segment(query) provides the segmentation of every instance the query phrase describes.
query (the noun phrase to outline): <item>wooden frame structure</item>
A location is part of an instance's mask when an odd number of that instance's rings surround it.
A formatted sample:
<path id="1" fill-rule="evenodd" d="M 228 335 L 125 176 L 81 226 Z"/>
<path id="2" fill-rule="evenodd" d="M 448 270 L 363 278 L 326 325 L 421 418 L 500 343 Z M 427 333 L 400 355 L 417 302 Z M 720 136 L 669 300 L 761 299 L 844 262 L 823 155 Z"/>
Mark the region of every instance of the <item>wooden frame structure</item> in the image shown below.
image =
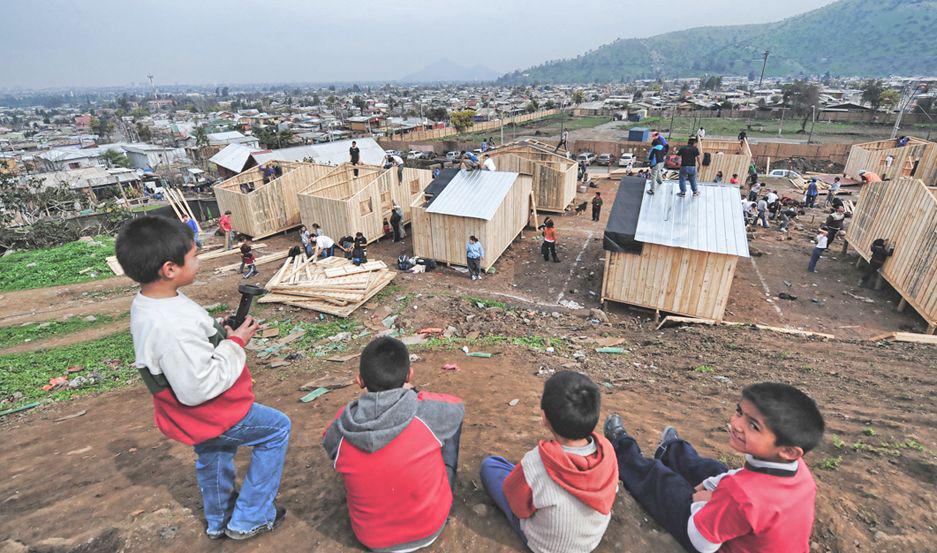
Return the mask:
<path id="1" fill-rule="evenodd" d="M 739 187 L 720 184 L 699 184 L 703 189 L 700 197 L 682 203 L 673 201 L 677 183 L 668 180 L 662 184 L 659 193 L 652 196 L 645 194 L 645 178 L 625 177 L 622 181 L 610 214 L 604 237 L 605 261 L 601 298 L 666 313 L 722 321 L 739 258 L 749 256 L 741 210 L 738 206 Z"/>
<path id="2" fill-rule="evenodd" d="M 532 186 L 534 197 L 538 211 L 561 213 L 576 199 L 578 169 L 576 161 L 555 153 L 538 142 L 528 141 L 509 144 L 487 152 L 494 160 L 498 171 L 516 172 L 532 176 Z"/>
<path id="3" fill-rule="evenodd" d="M 466 266 L 466 244 L 469 236 L 475 235 L 483 245 L 485 252 L 481 267 L 486 271 L 492 266 L 527 224 L 532 213 L 536 219 L 532 187 L 532 176 L 512 173 L 515 178 L 508 192 L 504 195 L 491 218 L 487 219 L 440 213 L 429 212 L 430 201 L 425 197 L 419 197 L 411 204 L 412 222 L 411 231 L 414 255 L 453 265 Z M 481 175 L 498 175 L 503 172 L 473 171 Z M 470 189 L 472 185 L 469 181 L 461 185 L 454 182 L 449 186 L 462 186 Z M 465 195 L 472 196 L 471 190 Z"/>
<path id="4" fill-rule="evenodd" d="M 928 188 L 922 180 L 904 177 L 891 181 L 869 183 L 863 187 L 854 213 L 845 233 L 848 242 L 866 262 L 871 258 L 871 243 L 878 238 L 888 239 L 895 248 L 893 256 L 889 257 L 880 271 L 881 276 L 902 296 L 901 309 L 906 304 L 911 305 L 928 323 L 928 334 L 933 334 L 937 328 L 937 188 Z"/>
<path id="5" fill-rule="evenodd" d="M 232 226 L 235 231 L 251 236 L 255 240 L 298 226 L 300 222 L 300 218 L 297 194 L 300 189 L 331 171 L 332 166 L 292 162 L 278 162 L 284 173 L 264 185 L 262 169 L 258 166 L 243 172 L 214 186 L 214 191 L 221 213 L 230 209 Z"/>
<path id="6" fill-rule="evenodd" d="M 752 154 L 747 140 L 743 141 L 710 139 L 706 138 L 700 141 L 701 160 L 705 158 L 706 153 L 710 153 L 710 165 L 702 165 L 702 161 L 697 179 L 701 182 L 714 182 L 718 172 L 723 171 L 723 182 L 727 183 L 734 173 L 738 175 L 741 183 L 747 175 L 752 159 Z M 674 154 L 675 150 L 671 148 Z"/>
<path id="7" fill-rule="evenodd" d="M 358 165 L 358 177 L 353 176 L 355 167 L 350 164 L 342 164 L 308 185 L 298 192 L 298 204 L 301 222 L 307 226 L 317 223 L 335 239 L 360 232 L 371 242 L 383 237 L 383 219 L 390 219 L 392 207 L 396 203 L 403 210 L 403 225 L 411 220 L 411 204 L 422 196 L 423 191 L 432 179 L 432 171 L 404 167 L 402 180 L 398 179 L 397 168 L 385 169 L 373 166 Z"/>
<path id="8" fill-rule="evenodd" d="M 859 171 L 870 171 L 876 173 L 884 180 L 895 180 L 901 177 L 913 177 L 922 180 L 928 187 L 937 184 L 937 143 L 909 136 L 908 145 L 896 148 L 894 139 L 855 144 L 851 148 L 843 174 L 859 180 Z"/>

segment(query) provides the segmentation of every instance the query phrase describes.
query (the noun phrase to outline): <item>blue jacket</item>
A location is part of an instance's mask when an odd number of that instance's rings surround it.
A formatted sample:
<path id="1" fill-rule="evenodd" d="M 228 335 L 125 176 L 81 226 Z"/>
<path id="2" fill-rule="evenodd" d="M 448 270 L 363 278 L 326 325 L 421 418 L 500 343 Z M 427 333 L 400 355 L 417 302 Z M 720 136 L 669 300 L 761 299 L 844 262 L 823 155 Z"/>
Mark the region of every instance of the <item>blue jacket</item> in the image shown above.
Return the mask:
<path id="1" fill-rule="evenodd" d="M 663 156 L 664 147 L 659 144 L 652 147 L 650 151 L 648 156 L 648 160 L 651 166 L 653 166 L 664 161 Z"/>
<path id="2" fill-rule="evenodd" d="M 193 234 L 198 234 L 198 228 L 197 224 L 194 220 L 190 218 L 187 222 L 186 220 L 186 225 L 192 230 Z"/>
<path id="3" fill-rule="evenodd" d="M 815 196 L 818 195 L 818 190 L 817 185 L 815 181 L 810 181 L 807 188 L 807 195 L 811 196 Z"/>
<path id="4" fill-rule="evenodd" d="M 475 259 L 479 259 L 484 257 L 484 249 L 481 242 L 475 242 L 474 244 L 470 241 L 466 243 L 466 254 L 467 258 Z"/>

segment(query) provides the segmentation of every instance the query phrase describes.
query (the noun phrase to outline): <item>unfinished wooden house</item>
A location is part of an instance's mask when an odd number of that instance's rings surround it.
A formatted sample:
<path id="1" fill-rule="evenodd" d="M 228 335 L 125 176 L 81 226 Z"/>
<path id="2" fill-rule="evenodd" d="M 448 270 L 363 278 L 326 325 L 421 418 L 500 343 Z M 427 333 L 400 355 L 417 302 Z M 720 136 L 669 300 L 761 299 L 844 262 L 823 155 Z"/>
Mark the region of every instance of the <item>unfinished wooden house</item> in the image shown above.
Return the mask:
<path id="1" fill-rule="evenodd" d="M 714 182 L 717 175 L 721 170 L 723 174 L 723 182 L 727 183 L 733 174 L 738 174 L 741 183 L 745 178 L 752 160 L 752 153 L 747 141 L 725 140 L 719 140 L 706 138 L 700 142 L 701 162 L 697 181 L 704 182 Z M 672 152 L 676 154 L 676 150 L 671 148 Z"/>
<path id="2" fill-rule="evenodd" d="M 858 202 L 846 230 L 847 242 L 867 261 L 871 260 L 871 243 L 878 238 L 887 239 L 894 248 L 894 254 L 887 259 L 879 274 L 902 296 L 901 309 L 906 304 L 914 308 L 928 323 L 928 333 L 933 334 L 937 328 L 937 188 L 927 186 L 919 179 L 905 177 L 890 181 L 869 183 L 862 188 Z"/>
<path id="3" fill-rule="evenodd" d="M 531 176 L 510 172 L 448 169 L 430 183 L 423 195 L 412 203 L 412 234 L 414 255 L 454 265 L 466 265 L 466 243 L 471 235 L 477 236 L 484 248 L 485 256 L 481 261 L 482 268 L 487 271 L 496 261 L 527 224 L 532 210 L 532 191 Z"/>
<path id="4" fill-rule="evenodd" d="M 393 205 L 398 204 L 403 212 L 404 225 L 410 221 L 411 204 L 422 196 L 423 191 L 432 179 L 432 171 L 404 167 L 403 178 L 399 180 L 397 170 L 358 165 L 358 177 L 353 176 L 355 167 L 349 164 L 342 164 L 304 187 L 297 195 L 301 222 L 308 227 L 314 223 L 318 224 L 335 239 L 361 231 L 370 243 L 383 236 L 383 219 L 390 218 Z"/>
<path id="5" fill-rule="evenodd" d="M 528 141 L 509 144 L 486 153 L 495 161 L 497 170 L 531 175 L 534 199 L 538 211 L 561 213 L 576 197 L 578 167 L 576 162 L 545 147 L 539 143 Z"/>
<path id="6" fill-rule="evenodd" d="M 331 171 L 335 167 L 307 163 L 279 162 L 283 175 L 264 183 L 263 172 L 259 166 L 247 170 L 214 186 L 214 191 L 220 213 L 230 209 L 232 226 L 235 231 L 259 239 L 297 226 L 301 223 L 297 195 L 299 190 Z"/>
<path id="7" fill-rule="evenodd" d="M 937 184 L 937 143 L 910 137 L 908 144 L 897 148 L 895 139 L 885 140 L 856 144 L 851 147 L 844 171 L 845 175 L 859 180 L 859 171 L 870 171 L 876 173 L 884 180 L 894 180 L 901 177 L 912 177 L 920 179 L 928 186 Z"/>
<path id="8" fill-rule="evenodd" d="M 719 321 L 723 318 L 738 259 L 750 256 L 737 186 L 707 183 L 700 183 L 700 196 L 676 197 L 677 182 L 665 181 L 654 195 L 645 194 L 646 179 L 634 177 L 623 177 L 604 232 L 605 265 L 601 298 L 662 312 Z"/>

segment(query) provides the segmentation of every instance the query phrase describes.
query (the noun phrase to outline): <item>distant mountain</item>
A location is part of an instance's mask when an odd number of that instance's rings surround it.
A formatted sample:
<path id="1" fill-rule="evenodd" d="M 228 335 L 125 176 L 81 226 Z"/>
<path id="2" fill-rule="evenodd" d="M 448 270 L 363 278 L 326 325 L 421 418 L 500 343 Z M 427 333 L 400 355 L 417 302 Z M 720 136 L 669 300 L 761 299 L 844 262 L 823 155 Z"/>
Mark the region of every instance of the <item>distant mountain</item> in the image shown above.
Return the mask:
<path id="1" fill-rule="evenodd" d="M 416 72 L 405 76 L 399 80 L 403 82 L 414 83 L 443 82 L 460 82 L 493 81 L 500 75 L 495 71 L 482 65 L 476 65 L 468 67 L 444 58 L 436 61 Z"/>
<path id="2" fill-rule="evenodd" d="M 771 50 L 765 76 L 823 75 L 828 71 L 837 76 L 937 75 L 937 39 L 933 33 L 937 21 L 937 0 L 841 0 L 827 6 L 777 22 L 762 24 L 697 28 L 640 39 L 621 39 L 571 59 L 548 62 L 538 66 L 506 74 L 497 81 L 502 84 L 611 82 L 662 77 L 667 78 L 698 76 L 705 74 L 738 75 L 760 74 L 764 50 Z M 659 16 L 666 17 L 665 6 Z"/>

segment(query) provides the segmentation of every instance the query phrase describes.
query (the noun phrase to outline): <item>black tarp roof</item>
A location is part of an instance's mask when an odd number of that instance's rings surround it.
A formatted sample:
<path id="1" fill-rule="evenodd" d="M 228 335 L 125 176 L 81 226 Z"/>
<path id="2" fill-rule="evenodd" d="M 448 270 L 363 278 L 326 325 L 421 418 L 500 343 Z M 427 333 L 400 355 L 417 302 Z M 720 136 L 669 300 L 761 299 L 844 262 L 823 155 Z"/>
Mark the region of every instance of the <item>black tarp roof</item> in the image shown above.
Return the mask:
<path id="1" fill-rule="evenodd" d="M 635 240 L 635 235 L 647 179 L 640 177 L 623 177 L 610 212 L 603 239 L 603 248 L 608 251 L 615 252 L 638 253 L 642 252 L 642 243 Z"/>
<path id="2" fill-rule="evenodd" d="M 424 191 L 424 197 L 428 200 L 424 207 L 429 207 L 432 203 L 460 171 L 460 167 L 457 166 L 452 168 L 444 169 L 441 171 L 440 175 L 431 181 Z"/>

